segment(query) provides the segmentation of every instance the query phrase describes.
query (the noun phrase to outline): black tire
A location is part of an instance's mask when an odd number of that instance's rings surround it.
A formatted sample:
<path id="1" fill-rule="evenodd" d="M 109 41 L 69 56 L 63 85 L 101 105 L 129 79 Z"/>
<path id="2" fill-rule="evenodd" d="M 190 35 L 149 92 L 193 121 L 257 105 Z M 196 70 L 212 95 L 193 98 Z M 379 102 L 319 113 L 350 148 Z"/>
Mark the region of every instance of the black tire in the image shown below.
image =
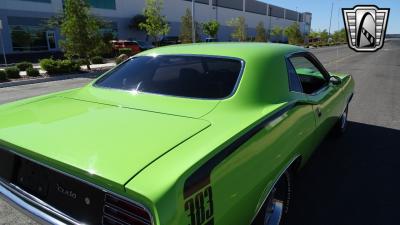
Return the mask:
<path id="1" fill-rule="evenodd" d="M 342 115 L 339 119 L 335 127 L 335 133 L 337 136 L 341 136 L 347 131 L 348 125 L 348 105 L 347 105 L 345 110 Z"/>
<path id="2" fill-rule="evenodd" d="M 267 199 L 262 207 L 253 224 L 254 225 L 283 225 L 286 223 L 290 202 L 292 195 L 292 177 L 290 172 L 286 171 L 272 189 Z"/>

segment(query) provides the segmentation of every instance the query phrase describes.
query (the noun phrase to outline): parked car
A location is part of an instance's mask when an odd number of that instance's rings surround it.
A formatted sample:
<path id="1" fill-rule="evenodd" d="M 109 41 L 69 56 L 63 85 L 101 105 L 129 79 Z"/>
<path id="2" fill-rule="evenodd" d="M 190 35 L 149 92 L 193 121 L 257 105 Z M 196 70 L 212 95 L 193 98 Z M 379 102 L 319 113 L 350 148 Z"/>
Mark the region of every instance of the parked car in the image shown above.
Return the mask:
<path id="1" fill-rule="evenodd" d="M 206 37 L 205 42 L 218 42 L 218 39 L 214 38 L 207 38 Z"/>
<path id="2" fill-rule="evenodd" d="M 134 41 L 139 45 L 141 51 L 143 51 L 151 49 L 155 47 L 155 46 L 150 43 L 144 41 L 136 40 L 138 41 Z"/>
<path id="3" fill-rule="evenodd" d="M 337 133 L 345 132 L 347 125 L 348 107 L 353 95 L 354 81 L 350 75 L 329 73 L 312 53 L 295 46 L 259 43 L 215 43 L 195 45 L 179 45 L 153 49 L 136 55 L 82 88 L 19 101 L 0 106 L 0 185 L 0 196 L 40 221 L 49 223 L 84 224 L 198 225 L 211 224 L 219 225 L 246 224 L 283 224 L 292 196 L 292 178 L 307 161 L 315 148 L 333 128 Z"/>
<path id="4" fill-rule="evenodd" d="M 169 45 L 180 44 L 181 42 L 178 36 L 164 36 L 160 41 L 160 46 L 165 46 Z"/>
<path id="5" fill-rule="evenodd" d="M 126 48 L 130 48 L 132 50 L 132 54 L 134 55 L 142 51 L 140 46 L 136 41 L 122 40 L 115 40 L 111 42 L 114 51 L 118 52 L 119 49 Z"/>

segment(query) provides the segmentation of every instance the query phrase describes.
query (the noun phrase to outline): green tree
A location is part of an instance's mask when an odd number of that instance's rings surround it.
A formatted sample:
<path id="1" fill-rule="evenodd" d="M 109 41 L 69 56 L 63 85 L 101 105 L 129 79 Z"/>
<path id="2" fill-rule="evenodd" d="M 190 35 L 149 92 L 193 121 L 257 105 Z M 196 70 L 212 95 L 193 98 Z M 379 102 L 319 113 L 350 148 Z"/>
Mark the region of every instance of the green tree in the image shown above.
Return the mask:
<path id="1" fill-rule="evenodd" d="M 283 29 L 281 27 L 277 26 L 276 26 L 272 29 L 271 34 L 272 36 L 276 38 L 280 37 L 279 38 L 280 41 L 282 39 Z"/>
<path id="2" fill-rule="evenodd" d="M 65 50 L 65 55 L 69 58 L 77 56 L 87 61 L 87 67 L 90 71 L 90 58 L 97 55 L 101 51 L 104 49 L 104 43 L 102 40 L 102 36 L 100 33 L 100 27 L 99 20 L 89 14 L 89 6 L 86 0 L 65 0 L 64 14 L 62 18 L 61 27 L 61 34 L 65 37 L 60 42 L 61 47 Z"/>
<path id="3" fill-rule="evenodd" d="M 329 38 L 329 34 L 327 30 L 325 29 L 321 32 L 320 33 L 321 42 L 327 43 Z"/>
<path id="4" fill-rule="evenodd" d="M 312 39 L 320 37 L 320 32 L 319 32 L 312 30 L 311 31 L 308 35 L 308 38 Z"/>
<path id="5" fill-rule="evenodd" d="M 210 20 L 210 21 L 203 23 L 202 28 L 203 26 L 203 32 L 209 36 L 211 38 L 216 38 L 216 37 L 218 33 L 220 24 L 215 20 Z"/>
<path id="6" fill-rule="evenodd" d="M 192 43 L 192 17 L 191 10 L 187 8 L 185 12 L 185 15 L 181 17 L 181 22 L 180 39 L 182 43 Z M 195 37 L 196 41 L 200 41 L 200 32 L 199 25 L 196 21 L 195 23 L 195 28 L 196 32 L 195 33 Z"/>
<path id="7" fill-rule="evenodd" d="M 337 43 L 342 43 L 347 41 L 347 39 L 346 34 L 347 36 L 345 29 L 340 29 L 342 30 L 335 31 L 333 35 L 333 40 Z"/>
<path id="8" fill-rule="evenodd" d="M 309 34 L 307 36 L 308 45 L 314 45 L 312 46 L 318 45 L 316 46 L 320 45 L 320 42 L 321 32 L 313 30 L 311 30 Z"/>
<path id="9" fill-rule="evenodd" d="M 265 42 L 267 41 L 266 34 L 266 30 L 264 26 L 264 23 L 260 21 L 256 27 L 256 32 L 255 41 L 258 42 Z"/>
<path id="10" fill-rule="evenodd" d="M 163 0 L 146 0 L 146 7 L 144 10 L 144 16 L 146 17 L 146 21 L 139 24 L 139 27 L 145 30 L 149 36 L 153 38 L 157 44 L 158 46 L 159 44 L 159 40 L 160 36 L 168 34 L 170 27 L 166 19 L 166 17 L 161 14 L 163 7 Z"/>
<path id="11" fill-rule="evenodd" d="M 288 40 L 289 44 L 303 44 L 304 40 L 301 33 L 299 25 L 297 22 L 294 22 L 293 24 L 289 26 L 284 30 L 284 34 L 288 37 Z"/>
<path id="12" fill-rule="evenodd" d="M 234 30 L 231 34 L 231 36 L 232 38 L 237 40 L 238 41 L 246 41 L 247 37 L 247 27 L 246 22 L 244 17 L 240 16 L 241 17 L 234 18 L 228 21 L 227 24 L 229 26 L 233 28 Z"/>

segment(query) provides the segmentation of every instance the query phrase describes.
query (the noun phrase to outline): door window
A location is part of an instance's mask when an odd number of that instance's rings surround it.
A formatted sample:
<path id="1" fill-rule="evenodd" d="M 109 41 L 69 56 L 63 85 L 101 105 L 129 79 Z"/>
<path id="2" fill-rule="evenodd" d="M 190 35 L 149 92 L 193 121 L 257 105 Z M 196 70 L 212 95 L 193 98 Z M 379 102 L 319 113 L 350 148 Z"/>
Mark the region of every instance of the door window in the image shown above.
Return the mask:
<path id="1" fill-rule="evenodd" d="M 317 92 L 321 89 L 328 85 L 328 80 L 324 77 L 323 73 L 314 63 L 304 56 L 292 56 L 289 60 L 295 71 L 301 84 L 304 93 L 308 94 L 312 94 Z M 289 74 L 290 79 L 290 66 L 288 70 Z"/>

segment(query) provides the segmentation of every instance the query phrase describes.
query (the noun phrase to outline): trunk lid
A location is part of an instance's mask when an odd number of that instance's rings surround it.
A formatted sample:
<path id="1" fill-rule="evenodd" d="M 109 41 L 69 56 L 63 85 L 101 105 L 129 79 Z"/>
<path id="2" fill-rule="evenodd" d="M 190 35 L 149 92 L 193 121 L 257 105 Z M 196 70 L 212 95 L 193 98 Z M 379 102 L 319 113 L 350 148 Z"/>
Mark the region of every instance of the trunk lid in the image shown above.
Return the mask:
<path id="1" fill-rule="evenodd" d="M 133 103 L 124 104 L 120 105 L 117 100 L 112 104 L 113 100 L 108 98 L 100 104 L 99 100 L 87 98 L 78 98 L 79 94 L 71 94 L 67 97 L 53 97 L 15 107 L 11 107 L 0 111 L 0 143 L 6 144 L 10 143 L 14 145 L 19 153 L 48 161 L 54 162 L 77 169 L 87 176 L 88 174 L 100 177 L 117 184 L 123 185 L 149 164 L 176 146 L 209 126 L 209 122 L 199 119 L 190 118 L 204 113 L 193 112 L 189 109 L 180 113 L 174 113 L 174 109 L 169 110 L 158 110 L 154 107 L 136 107 L 144 109 L 133 109 Z M 165 113 L 157 113 L 151 111 L 162 111 Z M 181 114 L 187 116 L 178 116 L 172 114 Z"/>

